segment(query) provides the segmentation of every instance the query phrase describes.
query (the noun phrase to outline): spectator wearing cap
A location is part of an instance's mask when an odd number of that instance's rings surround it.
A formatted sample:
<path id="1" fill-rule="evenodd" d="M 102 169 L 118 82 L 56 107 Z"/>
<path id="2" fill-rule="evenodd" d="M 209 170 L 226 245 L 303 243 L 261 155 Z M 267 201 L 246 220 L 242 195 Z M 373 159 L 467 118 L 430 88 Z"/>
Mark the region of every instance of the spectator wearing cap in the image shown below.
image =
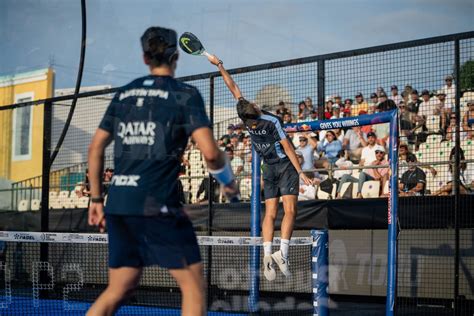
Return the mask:
<path id="1" fill-rule="evenodd" d="M 338 105 L 340 109 L 341 108 L 343 107 L 342 100 L 342 99 L 340 95 L 335 95 L 334 98 L 334 103 Z"/>
<path id="2" fill-rule="evenodd" d="M 418 115 L 418 116 L 422 116 L 425 120 L 428 116 L 436 114 L 436 107 L 435 103 L 431 101 L 430 96 L 430 92 L 426 89 L 421 92 L 422 101 L 419 106 Z"/>
<path id="3" fill-rule="evenodd" d="M 341 112 L 341 108 L 336 102 L 332 107 L 332 114 L 331 119 L 335 119 L 342 118 L 343 116 L 343 114 Z"/>
<path id="4" fill-rule="evenodd" d="M 411 102 L 408 103 L 407 106 L 408 111 L 411 113 L 417 114 L 419 110 L 419 106 L 422 101 L 419 99 L 419 95 L 417 90 L 415 89 L 413 89 L 411 93 Z"/>
<path id="5" fill-rule="evenodd" d="M 362 150 L 367 144 L 367 135 L 363 132 L 359 126 L 355 126 L 348 130 L 345 134 L 343 140 L 343 148 L 348 151 L 350 160 L 359 161 L 361 157 Z"/>
<path id="6" fill-rule="evenodd" d="M 359 115 L 359 112 L 362 111 L 368 111 L 368 105 L 366 101 L 365 101 L 362 93 L 360 92 L 358 92 L 355 97 L 355 101 L 352 105 L 351 110 L 351 116 L 355 116 Z"/>
<path id="7" fill-rule="evenodd" d="M 407 156 L 408 170 L 403 173 L 399 183 L 399 192 L 400 196 L 408 196 L 423 195 L 425 190 L 426 182 L 426 175 L 424 171 L 415 165 L 417 161 L 416 156 L 412 154 Z"/>
<path id="8" fill-rule="evenodd" d="M 233 147 L 227 147 L 225 150 L 225 151 L 229 158 L 232 169 L 235 175 L 238 176 L 242 174 L 244 166 L 243 160 L 238 156 L 234 155 L 234 150 L 231 148 Z"/>
<path id="9" fill-rule="evenodd" d="M 309 170 L 314 169 L 314 152 L 317 147 L 317 142 L 313 137 L 309 137 L 309 133 L 303 133 L 305 134 L 300 134 L 299 139 L 299 145 L 296 150 L 300 152 L 303 156 L 304 161 L 301 165 L 302 170 Z"/>
<path id="10" fill-rule="evenodd" d="M 370 97 L 371 100 L 370 101 L 368 105 L 368 114 L 373 114 L 377 112 L 378 106 L 378 97 L 376 93 L 372 93 Z"/>
<path id="11" fill-rule="evenodd" d="M 474 124 L 470 123 L 469 124 L 469 120 L 474 119 L 474 100 L 468 100 L 467 103 L 468 110 L 465 113 L 462 119 L 462 124 L 463 128 L 467 133 L 467 139 L 474 139 Z"/>
<path id="12" fill-rule="evenodd" d="M 383 92 L 384 94 L 385 92 L 383 87 L 379 87 L 376 89 L 377 95 L 379 97 L 381 96 L 379 95 Z"/>
<path id="13" fill-rule="evenodd" d="M 394 105 L 398 105 L 402 100 L 401 96 L 398 93 L 398 87 L 396 85 L 392 85 L 391 88 L 391 95 L 389 99 L 393 101 L 396 104 Z"/>
<path id="14" fill-rule="evenodd" d="M 375 150 L 377 143 L 377 137 L 375 133 L 370 131 L 367 135 L 367 145 L 362 149 L 361 156 L 359 164 L 360 166 L 364 166 L 368 165 L 373 161 L 375 160 Z"/>
<path id="15" fill-rule="evenodd" d="M 363 183 L 367 181 L 371 181 L 373 180 L 380 181 L 380 186 L 381 192 L 389 178 L 389 171 L 388 162 L 385 158 L 386 152 L 383 146 L 377 145 L 375 151 L 376 159 L 369 165 L 374 166 L 388 166 L 385 168 L 371 168 L 364 171 L 359 174 L 359 191 L 361 191 Z"/>
<path id="16" fill-rule="evenodd" d="M 230 143 L 230 140 L 232 136 L 234 133 L 234 126 L 233 124 L 229 124 L 227 128 L 227 134 L 224 134 L 220 139 L 224 145 L 226 145 Z"/>
<path id="17" fill-rule="evenodd" d="M 409 84 L 405 85 L 403 93 L 404 91 L 407 95 L 409 99 L 406 103 L 407 103 L 411 101 L 411 96 L 413 89 L 414 88 L 410 85 Z"/>
<path id="18" fill-rule="evenodd" d="M 338 158 L 337 156 L 340 150 L 342 150 L 342 145 L 341 141 L 337 139 L 337 136 L 335 132 L 331 130 L 328 130 L 325 136 L 326 140 L 325 142 L 321 141 L 318 143 L 317 148 L 318 152 L 323 153 L 324 153 L 326 159 L 333 165 Z"/>
<path id="19" fill-rule="evenodd" d="M 454 77 L 451 75 L 447 75 L 445 78 L 445 84 L 442 88 L 442 89 L 446 95 L 446 105 L 452 108 L 454 108 L 455 104 L 456 86 L 454 83 Z"/>
<path id="20" fill-rule="evenodd" d="M 378 108 L 378 112 L 383 112 L 393 110 L 397 108 L 395 102 L 392 100 L 387 98 L 387 96 L 385 92 L 383 91 L 379 93 L 378 98 L 379 103 L 377 107 Z"/>
<path id="21" fill-rule="evenodd" d="M 440 89 L 440 90 L 437 91 L 436 97 L 438 102 L 435 107 L 435 115 L 439 115 L 440 117 L 440 128 L 444 134 L 448 126 L 450 114 L 452 113 L 452 111 L 451 107 L 446 105 L 446 95 L 444 91 Z"/>
<path id="22" fill-rule="evenodd" d="M 243 131 L 244 127 L 242 123 L 238 123 L 240 124 L 236 124 L 234 128 L 234 134 L 237 135 L 239 142 L 241 142 L 244 136 L 244 135 Z"/>
<path id="23" fill-rule="evenodd" d="M 285 103 L 284 101 L 280 101 L 276 110 L 276 115 L 282 118 L 283 119 L 284 114 L 289 113 L 291 112 L 286 108 Z"/>

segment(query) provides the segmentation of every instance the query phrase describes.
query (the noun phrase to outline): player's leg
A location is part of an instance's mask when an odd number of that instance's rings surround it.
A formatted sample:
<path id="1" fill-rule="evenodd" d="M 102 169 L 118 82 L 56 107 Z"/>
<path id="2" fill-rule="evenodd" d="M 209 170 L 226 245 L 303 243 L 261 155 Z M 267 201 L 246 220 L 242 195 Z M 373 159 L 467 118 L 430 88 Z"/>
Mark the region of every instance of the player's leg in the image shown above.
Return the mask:
<path id="1" fill-rule="evenodd" d="M 299 190 L 299 176 L 293 165 L 289 162 L 281 164 L 280 171 L 281 169 L 281 175 L 279 179 L 279 186 L 283 201 L 284 214 L 281 226 L 281 239 L 280 250 L 274 253 L 272 256 L 275 261 L 284 275 L 288 277 L 291 275 L 288 266 L 289 245 L 293 230 L 297 209 L 297 198 Z"/>
<path id="2" fill-rule="evenodd" d="M 123 301 L 129 297 L 137 286 L 139 282 L 142 270 L 141 268 L 129 267 L 123 267 L 119 268 L 109 268 L 109 284 L 106 289 L 89 309 L 86 315 L 89 316 L 106 316 L 113 315 Z"/>
<path id="3" fill-rule="evenodd" d="M 202 263 L 194 263 L 182 269 L 170 269 L 169 271 L 179 285 L 182 296 L 182 307 L 181 316 L 202 316 L 205 312 L 205 304 L 203 272 L 203 268 Z"/>
<path id="4" fill-rule="evenodd" d="M 274 197 L 272 198 L 265 199 L 265 215 L 263 220 L 262 229 L 264 256 L 263 262 L 264 266 L 264 274 L 267 280 L 271 281 L 276 278 L 276 274 L 273 266 L 272 253 L 272 243 L 274 235 L 274 223 L 276 218 L 278 207 L 279 197 Z"/>

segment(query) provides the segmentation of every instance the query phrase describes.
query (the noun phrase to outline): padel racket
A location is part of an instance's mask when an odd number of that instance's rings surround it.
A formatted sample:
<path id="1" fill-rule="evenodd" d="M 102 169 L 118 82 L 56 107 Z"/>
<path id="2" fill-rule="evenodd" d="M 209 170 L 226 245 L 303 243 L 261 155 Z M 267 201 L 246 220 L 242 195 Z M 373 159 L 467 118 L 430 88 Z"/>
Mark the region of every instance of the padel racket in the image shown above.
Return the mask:
<path id="1" fill-rule="evenodd" d="M 209 52 L 208 54 L 199 39 L 193 34 L 189 32 L 185 32 L 180 36 L 179 41 L 179 45 L 183 51 L 184 51 L 189 54 L 197 56 L 204 56 L 208 57 L 210 56 Z"/>

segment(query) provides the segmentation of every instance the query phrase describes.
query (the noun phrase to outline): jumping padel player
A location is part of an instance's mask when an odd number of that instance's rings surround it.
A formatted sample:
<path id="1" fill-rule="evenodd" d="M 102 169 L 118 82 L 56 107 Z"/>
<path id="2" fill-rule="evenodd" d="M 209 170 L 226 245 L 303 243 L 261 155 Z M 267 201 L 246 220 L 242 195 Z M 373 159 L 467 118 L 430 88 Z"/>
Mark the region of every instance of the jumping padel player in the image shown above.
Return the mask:
<path id="1" fill-rule="evenodd" d="M 137 287 L 143 267 L 153 265 L 167 268 L 179 285 L 182 295 L 182 315 L 203 315 L 205 311 L 202 267 L 200 254 L 194 230 L 179 201 L 177 181 L 181 158 L 190 135 L 197 142 L 211 173 L 222 184 L 229 198 L 234 198 L 238 195 L 233 174 L 225 154 L 219 150 L 214 139 L 201 95 L 195 87 L 179 82 L 173 78 L 178 58 L 176 31 L 159 27 L 150 27 L 141 38 L 145 64 L 149 66 L 150 75 L 135 80 L 119 89 L 108 108 L 92 140 L 89 150 L 89 170 L 91 189 L 91 202 L 88 221 L 90 225 L 97 225 L 103 230 L 106 221 L 109 238 L 109 285 L 89 310 L 87 315 L 113 315 L 120 305 Z M 115 172 L 109 188 L 105 216 L 100 186 L 105 147 L 114 140 L 114 156 Z"/>
<path id="2" fill-rule="evenodd" d="M 208 59 L 213 64 L 217 66 L 228 88 L 237 100 L 237 113 L 244 123 L 250 135 L 252 143 L 255 149 L 264 161 L 263 170 L 265 209 L 265 215 L 262 226 L 264 253 L 264 274 L 268 281 L 274 280 L 276 275 L 273 265 L 273 260 L 277 263 L 282 273 L 287 277 L 291 275 L 288 266 L 289 241 L 292 235 L 296 211 L 297 197 L 299 193 L 299 183 L 300 179 L 307 184 L 313 183 L 302 171 L 293 146 L 282 127 L 279 117 L 265 111 L 260 110 L 257 105 L 248 101 L 243 97 L 239 88 L 225 69 L 222 62 L 215 56 L 211 55 Z M 284 215 L 281 226 L 281 241 L 280 250 L 272 254 L 272 242 L 274 235 L 274 225 L 280 197 L 283 199 Z"/>

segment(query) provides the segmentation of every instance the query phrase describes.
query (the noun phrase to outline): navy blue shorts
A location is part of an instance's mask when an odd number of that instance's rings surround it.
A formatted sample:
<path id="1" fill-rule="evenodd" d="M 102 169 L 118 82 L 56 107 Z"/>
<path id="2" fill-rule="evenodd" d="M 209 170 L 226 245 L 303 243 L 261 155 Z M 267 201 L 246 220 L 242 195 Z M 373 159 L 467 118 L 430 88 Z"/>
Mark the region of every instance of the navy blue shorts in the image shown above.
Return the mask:
<path id="1" fill-rule="evenodd" d="M 264 164 L 263 169 L 264 193 L 264 198 L 265 200 L 287 195 L 299 195 L 299 177 L 298 173 L 292 164 L 289 160 L 286 159 L 274 164 Z"/>
<path id="2" fill-rule="evenodd" d="M 179 269 L 201 261 L 199 248 L 193 226 L 191 222 L 182 210 L 178 212 L 182 215 L 172 216 L 133 216 L 115 215 L 107 214 L 106 217 L 109 242 L 109 268 L 130 267 L 141 267 L 157 265 L 169 269 Z"/>

